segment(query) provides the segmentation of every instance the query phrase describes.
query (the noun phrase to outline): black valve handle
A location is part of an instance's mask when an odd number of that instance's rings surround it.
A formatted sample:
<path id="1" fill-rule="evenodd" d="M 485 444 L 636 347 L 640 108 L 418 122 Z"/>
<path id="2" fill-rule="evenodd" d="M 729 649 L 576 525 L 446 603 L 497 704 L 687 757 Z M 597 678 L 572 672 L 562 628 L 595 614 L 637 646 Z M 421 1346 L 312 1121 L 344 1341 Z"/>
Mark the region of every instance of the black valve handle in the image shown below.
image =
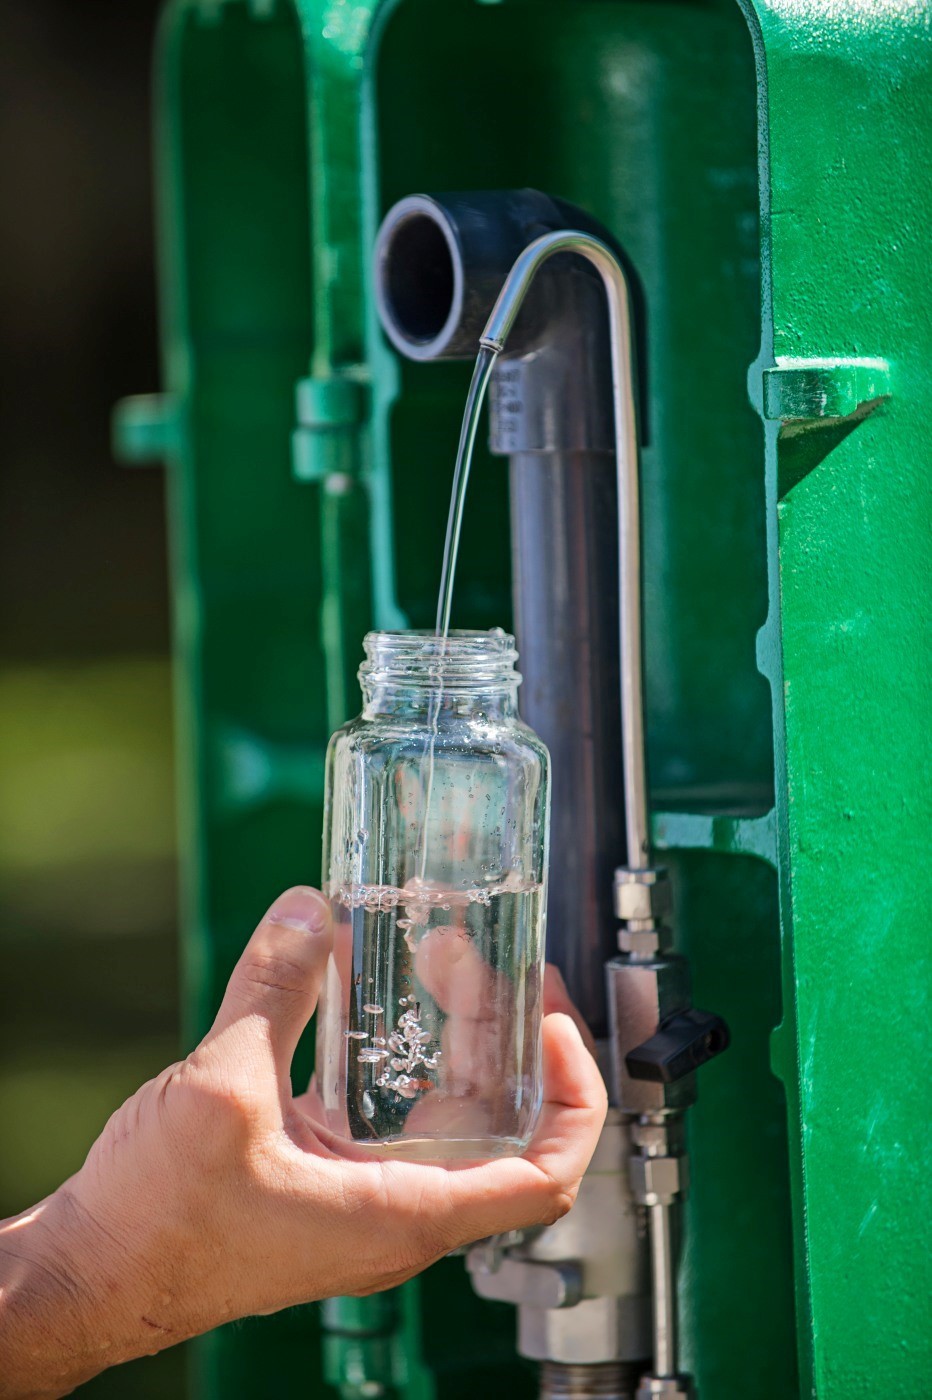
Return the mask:
<path id="1" fill-rule="evenodd" d="M 692 1008 L 671 1017 L 663 1023 L 652 1037 L 627 1053 L 625 1061 L 628 1072 L 633 1079 L 666 1083 L 678 1081 L 727 1049 L 730 1042 L 730 1033 L 726 1022 L 718 1015 Z"/>

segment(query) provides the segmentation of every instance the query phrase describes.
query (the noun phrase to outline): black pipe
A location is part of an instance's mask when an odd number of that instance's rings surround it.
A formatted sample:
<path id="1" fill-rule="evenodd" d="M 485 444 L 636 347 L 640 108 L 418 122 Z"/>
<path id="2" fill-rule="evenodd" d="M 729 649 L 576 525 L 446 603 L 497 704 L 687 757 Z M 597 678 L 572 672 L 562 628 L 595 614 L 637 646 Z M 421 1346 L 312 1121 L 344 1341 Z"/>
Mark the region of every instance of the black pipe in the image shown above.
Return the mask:
<path id="1" fill-rule="evenodd" d="M 618 944 L 612 897 L 613 872 L 624 850 L 624 816 L 618 788 L 622 762 L 619 722 L 616 484 L 613 454 L 588 452 L 514 454 L 510 466 L 513 587 L 522 676 L 521 711 L 525 720 L 544 739 L 552 756 L 552 811 L 547 956 L 561 969 L 570 994 L 598 1040 L 608 1036 L 604 964 Z"/>
<path id="2" fill-rule="evenodd" d="M 607 311 L 601 282 L 587 261 L 567 254 L 553 259 L 536 281 L 494 372 L 490 390 L 491 450 L 510 459 L 513 577 L 516 631 L 521 658 L 523 716 L 547 744 L 553 758 L 548 958 L 560 967 L 571 995 L 598 1039 L 608 1035 L 603 967 L 617 949 L 611 873 L 625 859 L 621 767 L 618 635 L 617 509 Z M 615 246 L 609 234 L 582 210 L 533 190 L 410 196 L 394 206 L 383 221 L 376 244 L 376 298 L 383 326 L 396 349 L 413 360 L 470 358 L 504 279 L 521 250 L 543 233 L 566 228 L 582 229 Z"/>

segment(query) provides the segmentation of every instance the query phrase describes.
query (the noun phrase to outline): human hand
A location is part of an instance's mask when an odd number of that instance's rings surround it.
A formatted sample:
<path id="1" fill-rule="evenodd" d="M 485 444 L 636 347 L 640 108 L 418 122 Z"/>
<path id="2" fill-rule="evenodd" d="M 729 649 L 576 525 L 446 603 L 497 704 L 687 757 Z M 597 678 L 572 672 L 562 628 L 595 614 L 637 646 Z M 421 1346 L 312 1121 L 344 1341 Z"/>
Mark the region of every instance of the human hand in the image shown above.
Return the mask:
<path id="1" fill-rule="evenodd" d="M 193 1053 L 144 1086 L 113 1115 L 79 1172 L 48 1200 L 0 1228 L 0 1348 L 11 1357 L 0 1386 L 6 1400 L 59 1396 L 111 1364 L 157 1350 L 238 1317 L 341 1294 L 363 1295 L 401 1283 L 456 1247 L 510 1229 L 550 1223 L 568 1211 L 597 1141 L 606 1111 L 605 1089 L 558 978 L 549 982 L 543 1033 L 545 1101 L 537 1130 L 526 1155 L 458 1167 L 370 1159 L 335 1139 L 311 1116 L 312 1098 L 292 1096 L 289 1070 L 295 1047 L 316 1003 L 331 944 L 328 904 L 319 893 L 299 886 L 280 897 L 258 927 L 234 970 L 214 1026 Z"/>

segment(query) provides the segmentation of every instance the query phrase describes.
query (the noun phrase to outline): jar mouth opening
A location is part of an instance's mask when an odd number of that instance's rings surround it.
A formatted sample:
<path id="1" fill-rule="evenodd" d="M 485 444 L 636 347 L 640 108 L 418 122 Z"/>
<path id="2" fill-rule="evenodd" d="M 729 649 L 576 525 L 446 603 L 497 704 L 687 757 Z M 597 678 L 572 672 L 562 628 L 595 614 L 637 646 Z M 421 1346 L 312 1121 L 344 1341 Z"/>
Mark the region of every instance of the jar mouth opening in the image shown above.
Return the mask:
<path id="1" fill-rule="evenodd" d="M 498 627 L 487 631 L 453 630 L 444 638 L 429 630 L 384 631 L 367 633 L 363 644 L 366 657 L 359 670 L 359 680 L 367 688 L 380 684 L 389 684 L 434 687 L 492 685 L 517 685 L 521 678 L 514 668 L 518 656 L 513 637 Z"/>

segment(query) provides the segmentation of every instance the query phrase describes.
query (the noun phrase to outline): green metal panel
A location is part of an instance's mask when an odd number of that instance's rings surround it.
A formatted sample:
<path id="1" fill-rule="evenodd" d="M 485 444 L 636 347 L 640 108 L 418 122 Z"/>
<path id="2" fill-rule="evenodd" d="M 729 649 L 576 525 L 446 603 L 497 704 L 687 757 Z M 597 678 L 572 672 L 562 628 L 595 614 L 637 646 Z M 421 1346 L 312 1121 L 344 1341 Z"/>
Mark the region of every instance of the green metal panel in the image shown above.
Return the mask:
<path id="1" fill-rule="evenodd" d="M 284 7 L 259 23 L 243 5 L 222 13 L 179 2 L 163 14 L 156 76 L 166 390 L 178 407 L 183 437 L 170 460 L 175 636 L 182 788 L 184 963 L 189 1041 L 203 1033 L 248 930 L 281 887 L 318 877 L 317 834 L 322 815 L 318 784 L 297 793 L 283 784 L 290 750 L 305 753 L 304 769 L 313 772 L 313 747 L 327 742 L 318 629 L 321 582 L 315 542 L 320 532 L 320 499 L 290 477 L 295 381 L 307 370 L 312 340 L 306 90 L 295 15 Z M 291 1315 L 215 1334 L 192 1353 L 196 1395 L 287 1394 L 300 1371 L 321 1372 L 318 1331 L 311 1316 Z"/>
<path id="2" fill-rule="evenodd" d="M 931 210 L 922 143 L 931 66 L 922 6 L 883 0 L 510 0 L 169 0 L 161 27 L 158 89 L 166 398 L 127 405 L 116 430 L 128 456 L 170 455 L 186 884 L 185 948 L 191 1036 L 203 1029 L 250 926 L 281 885 L 318 877 L 322 744 L 355 704 L 354 669 L 365 627 L 430 624 L 467 366 L 397 364 L 376 327 L 368 257 L 380 213 L 412 191 L 533 185 L 587 207 L 624 245 L 644 285 L 648 440 L 643 462 L 648 723 L 657 844 L 669 852 L 697 1001 L 725 1013 L 734 1047 L 706 1070 L 689 1126 L 693 1179 L 680 1284 L 685 1359 L 706 1399 L 916 1393 L 924 1287 L 920 1115 L 909 1066 L 920 1063 L 921 1010 L 902 991 L 918 983 L 922 879 L 919 648 L 912 635 L 922 568 L 920 419 L 932 392 L 922 241 Z M 513 1357 L 511 1311 L 475 1299 L 456 1259 L 397 1296 L 330 1305 L 323 1351 L 315 1308 L 222 1331 L 200 1348 L 198 1396 L 304 1395 L 323 1373 L 349 1395 L 533 1394 L 533 1372 Z M 480 453 L 467 512 L 456 614 L 473 627 L 509 622 L 507 497 L 504 465 Z"/>
<path id="3" fill-rule="evenodd" d="M 793 1130 L 801 1341 L 812 1368 L 806 1382 L 819 1397 L 917 1393 L 930 1375 L 926 1308 L 931 1274 L 921 1240 L 929 1205 L 922 1110 L 908 1066 L 921 1063 L 925 1030 L 921 1003 L 930 891 L 922 819 L 928 816 L 927 701 L 917 609 L 929 573 L 927 460 L 921 442 L 932 395 L 932 329 L 928 293 L 930 39 L 927 7 L 884 1 L 815 7 L 775 0 L 755 5 L 762 125 L 762 212 L 768 232 L 760 368 L 781 387 L 767 395 L 752 370 L 751 389 L 766 413 L 772 613 L 761 639 L 762 662 L 774 685 L 784 936 L 784 1020 L 775 1042 L 775 1063 L 787 1088 Z M 815 372 L 824 392 L 810 396 Z"/>

